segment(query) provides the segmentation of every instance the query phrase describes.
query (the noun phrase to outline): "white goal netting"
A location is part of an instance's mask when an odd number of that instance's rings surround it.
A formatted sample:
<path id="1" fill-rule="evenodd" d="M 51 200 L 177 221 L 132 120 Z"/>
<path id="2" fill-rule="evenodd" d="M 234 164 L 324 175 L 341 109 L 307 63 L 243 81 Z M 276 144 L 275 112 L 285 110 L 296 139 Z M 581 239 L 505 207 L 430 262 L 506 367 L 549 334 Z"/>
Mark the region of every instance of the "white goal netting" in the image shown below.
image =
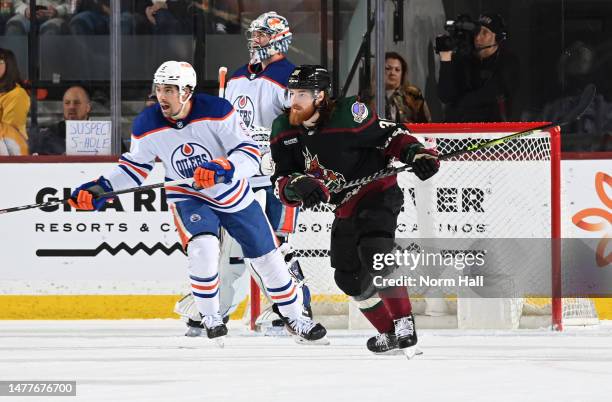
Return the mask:
<path id="1" fill-rule="evenodd" d="M 521 281 L 530 283 L 540 292 L 532 297 L 521 292 L 514 297 L 503 296 L 498 298 L 462 297 L 451 287 L 409 287 L 418 326 L 425 327 L 496 328 L 537 327 L 563 321 L 567 324 L 588 324 L 598 321 L 593 304 L 589 299 L 557 299 L 563 310 L 554 314 L 551 301 L 553 269 L 549 242 L 537 243 L 537 247 L 549 247 L 546 252 L 539 251 L 537 261 L 530 262 L 541 267 L 535 271 L 516 270 L 517 257 L 531 255 L 524 239 L 551 239 L 560 222 L 553 212 L 560 207 L 559 191 L 552 191 L 558 184 L 559 160 L 554 158 L 555 141 L 551 139 L 559 133 L 552 130 L 533 134 L 499 145 L 463 155 L 443 162 L 439 174 L 422 183 L 411 172 L 398 175 L 398 182 L 404 193 L 404 207 L 398 218 L 397 239 L 473 239 L 472 247 L 478 250 L 478 241 L 496 239 L 492 252 L 496 275 L 512 286 Z M 296 250 L 312 294 L 314 314 L 330 327 L 362 327 L 368 325 L 334 283 L 333 272 L 329 264 L 329 239 L 333 214 L 328 206 L 300 212 L 297 231 L 289 240 Z M 441 155 L 487 140 L 539 125 L 531 123 L 493 124 L 428 124 L 411 126 L 411 132 L 428 146 L 435 146 Z M 518 279 L 512 275 L 524 275 Z"/>

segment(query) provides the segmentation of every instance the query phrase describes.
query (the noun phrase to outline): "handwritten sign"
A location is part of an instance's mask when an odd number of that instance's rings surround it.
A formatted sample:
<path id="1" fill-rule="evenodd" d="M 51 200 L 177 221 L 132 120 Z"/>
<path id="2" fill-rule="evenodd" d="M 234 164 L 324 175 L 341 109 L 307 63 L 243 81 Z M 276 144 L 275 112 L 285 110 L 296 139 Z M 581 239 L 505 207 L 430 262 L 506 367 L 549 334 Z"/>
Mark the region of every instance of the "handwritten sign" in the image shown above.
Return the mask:
<path id="1" fill-rule="evenodd" d="M 66 155 L 111 155 L 111 121 L 96 121 L 88 120 L 78 121 L 70 120 L 66 122 Z"/>

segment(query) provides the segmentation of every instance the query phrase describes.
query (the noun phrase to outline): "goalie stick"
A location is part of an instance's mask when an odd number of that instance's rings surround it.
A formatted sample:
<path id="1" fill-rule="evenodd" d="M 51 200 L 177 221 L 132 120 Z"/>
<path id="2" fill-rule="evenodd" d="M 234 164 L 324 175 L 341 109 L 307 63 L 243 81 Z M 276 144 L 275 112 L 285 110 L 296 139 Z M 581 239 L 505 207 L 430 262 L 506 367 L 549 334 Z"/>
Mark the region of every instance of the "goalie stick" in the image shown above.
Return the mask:
<path id="1" fill-rule="evenodd" d="M 494 139 L 471 145 L 465 148 L 438 156 L 438 160 L 445 160 L 459 156 L 464 154 L 481 150 L 490 147 L 503 144 L 509 141 L 532 134 L 538 131 L 546 130 L 558 126 L 564 126 L 580 119 L 592 102 L 596 94 L 596 87 L 590 83 L 584 89 L 575 107 L 566 114 L 564 119 L 557 122 L 549 123 L 533 128 L 525 130 Z M 401 172 L 410 171 L 411 165 L 405 165 L 400 167 L 382 170 L 371 175 L 362 178 L 349 181 L 336 187 L 330 185 L 329 192 L 338 193 L 346 189 L 366 184 L 379 179 L 395 175 Z"/>
<path id="2" fill-rule="evenodd" d="M 225 97 L 225 88 L 227 71 L 228 71 L 227 67 L 223 66 L 219 68 L 218 72 L 218 76 L 219 86 L 218 95 L 221 99 Z"/>

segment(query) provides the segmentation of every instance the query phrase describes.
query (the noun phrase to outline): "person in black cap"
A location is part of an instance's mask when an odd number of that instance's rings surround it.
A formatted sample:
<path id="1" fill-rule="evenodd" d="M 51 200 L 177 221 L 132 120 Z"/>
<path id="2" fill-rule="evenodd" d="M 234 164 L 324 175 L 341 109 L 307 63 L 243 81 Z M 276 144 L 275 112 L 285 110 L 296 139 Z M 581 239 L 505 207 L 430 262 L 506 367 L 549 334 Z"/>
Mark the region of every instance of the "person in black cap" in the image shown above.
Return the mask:
<path id="1" fill-rule="evenodd" d="M 498 14 L 483 13 L 478 20 L 479 31 L 473 37 L 473 50 L 470 55 L 465 56 L 448 51 L 440 51 L 440 70 L 438 86 L 438 93 L 441 101 L 446 105 L 445 112 L 445 122 L 463 122 L 508 121 L 513 118 L 512 102 L 519 85 L 519 59 L 505 48 L 504 43 L 508 36 L 503 18 Z"/>

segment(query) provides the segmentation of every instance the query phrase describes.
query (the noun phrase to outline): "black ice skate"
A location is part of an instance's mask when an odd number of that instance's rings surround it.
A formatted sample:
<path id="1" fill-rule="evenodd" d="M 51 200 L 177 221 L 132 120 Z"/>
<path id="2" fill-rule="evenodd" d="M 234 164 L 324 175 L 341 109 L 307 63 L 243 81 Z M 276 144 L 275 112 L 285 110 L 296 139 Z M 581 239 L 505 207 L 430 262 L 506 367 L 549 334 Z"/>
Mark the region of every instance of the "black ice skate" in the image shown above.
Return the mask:
<path id="1" fill-rule="evenodd" d="M 395 334 L 397 339 L 398 347 L 406 356 L 409 360 L 410 359 L 419 353 L 416 347 L 417 341 L 417 336 L 412 313 L 411 315 L 394 320 L 395 330 Z"/>
<path id="2" fill-rule="evenodd" d="M 297 343 L 304 344 L 313 344 L 326 345 L 330 343 L 326 337 L 326 329 L 320 324 L 315 322 L 308 317 L 301 316 L 296 319 L 290 319 L 286 317 L 282 318 L 285 324 L 286 329 L 294 338 Z"/>
<path id="3" fill-rule="evenodd" d="M 373 337 L 369 338 L 366 345 L 368 350 L 378 355 L 387 355 L 400 354 L 402 353 L 398 347 L 398 343 L 397 338 L 393 330 L 385 333 L 380 333 Z"/>
<path id="4" fill-rule="evenodd" d="M 202 323 L 206 331 L 207 337 L 210 339 L 214 339 L 220 347 L 224 346 L 223 342 L 223 338 L 228 332 L 227 328 L 220 314 L 211 315 L 203 316 Z"/>
<path id="5" fill-rule="evenodd" d="M 197 321 L 189 318 L 186 324 L 188 328 L 184 336 L 191 337 L 195 337 L 204 336 L 204 326 L 201 320 Z M 226 324 L 229 320 L 229 316 L 223 316 L 223 323 Z"/>
<path id="6" fill-rule="evenodd" d="M 189 318 L 186 324 L 188 328 L 185 334 L 185 336 L 190 337 L 194 337 L 203 336 L 204 327 L 202 323 L 202 321 L 196 321 L 190 318 Z"/>

